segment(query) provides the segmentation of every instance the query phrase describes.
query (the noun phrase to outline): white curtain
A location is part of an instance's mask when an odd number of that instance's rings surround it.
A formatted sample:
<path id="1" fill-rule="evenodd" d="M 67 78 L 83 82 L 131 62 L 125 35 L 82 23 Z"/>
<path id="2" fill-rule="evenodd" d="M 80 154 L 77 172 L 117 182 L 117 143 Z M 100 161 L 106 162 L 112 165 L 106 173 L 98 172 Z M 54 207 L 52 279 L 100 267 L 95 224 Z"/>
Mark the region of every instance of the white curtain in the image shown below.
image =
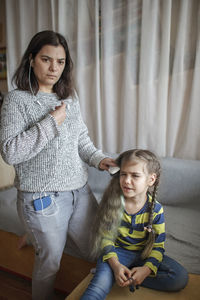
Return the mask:
<path id="1" fill-rule="evenodd" d="M 114 153 L 137 147 L 150 149 L 161 156 L 171 156 L 188 159 L 200 159 L 200 54 L 200 0 L 66 0 L 6 0 L 7 46 L 9 89 L 12 89 L 10 81 L 14 71 L 32 36 L 38 31 L 49 29 L 57 30 L 67 38 L 75 66 L 74 75 L 82 109 L 82 113 L 89 130 L 90 135 L 96 146 L 101 148 L 106 152 Z"/>

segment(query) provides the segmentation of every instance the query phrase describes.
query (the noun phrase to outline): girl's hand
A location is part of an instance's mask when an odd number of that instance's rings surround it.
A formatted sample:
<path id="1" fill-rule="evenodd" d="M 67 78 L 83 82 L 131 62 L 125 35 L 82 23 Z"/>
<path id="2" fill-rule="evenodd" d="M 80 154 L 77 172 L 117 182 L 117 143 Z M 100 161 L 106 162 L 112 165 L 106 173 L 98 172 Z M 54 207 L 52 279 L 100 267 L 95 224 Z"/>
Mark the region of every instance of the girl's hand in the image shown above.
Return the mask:
<path id="1" fill-rule="evenodd" d="M 113 257 L 114 258 L 112 258 L 108 260 L 111 267 L 114 273 L 115 278 L 116 282 L 120 287 L 125 287 L 123 286 L 127 285 L 127 279 L 131 277 L 131 270 L 130 270 L 125 266 L 120 263 L 117 259 Z"/>
<path id="2" fill-rule="evenodd" d="M 99 166 L 99 168 L 103 170 L 107 170 L 107 172 L 110 166 L 113 167 L 117 166 L 114 159 L 106 157 L 105 159 L 104 157 L 104 159 L 100 161 Z"/>
<path id="3" fill-rule="evenodd" d="M 135 286 L 136 285 L 140 285 L 144 280 L 144 279 L 150 275 L 152 271 L 151 270 L 149 267 L 144 265 L 145 266 L 139 267 L 135 267 L 131 269 L 131 275 L 132 273 L 131 277 L 133 278 Z M 129 285 L 130 284 L 130 280 L 129 283 L 128 281 L 126 285 Z"/>
<path id="4" fill-rule="evenodd" d="M 66 117 L 66 105 L 63 101 L 62 104 L 59 106 L 55 107 L 55 110 L 49 113 L 55 118 L 55 119 L 58 125 L 60 126 L 64 121 Z"/>

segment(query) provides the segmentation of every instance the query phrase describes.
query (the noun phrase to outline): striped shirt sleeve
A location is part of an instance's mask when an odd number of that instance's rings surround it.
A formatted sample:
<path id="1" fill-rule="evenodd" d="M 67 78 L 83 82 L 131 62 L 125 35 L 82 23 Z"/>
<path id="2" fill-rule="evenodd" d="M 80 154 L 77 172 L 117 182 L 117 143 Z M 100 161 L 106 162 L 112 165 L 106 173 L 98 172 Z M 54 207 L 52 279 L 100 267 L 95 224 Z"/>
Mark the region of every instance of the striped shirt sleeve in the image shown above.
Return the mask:
<path id="1" fill-rule="evenodd" d="M 105 261 L 112 257 L 114 257 L 118 258 L 117 254 L 115 250 L 116 249 L 115 247 L 115 243 L 112 238 L 110 234 L 108 233 L 106 234 L 105 234 L 101 244 L 101 246 L 103 253 L 103 261 Z"/>

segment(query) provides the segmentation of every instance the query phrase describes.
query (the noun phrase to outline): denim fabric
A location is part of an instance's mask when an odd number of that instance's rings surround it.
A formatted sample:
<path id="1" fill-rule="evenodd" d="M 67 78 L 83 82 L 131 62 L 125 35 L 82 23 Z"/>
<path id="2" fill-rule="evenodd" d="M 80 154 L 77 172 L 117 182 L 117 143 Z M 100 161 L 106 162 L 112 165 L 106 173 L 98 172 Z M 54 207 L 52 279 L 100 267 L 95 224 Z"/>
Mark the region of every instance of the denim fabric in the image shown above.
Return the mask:
<path id="1" fill-rule="evenodd" d="M 97 203 L 88 185 L 86 185 L 82 188 L 67 192 L 45 192 L 52 198 L 52 203 L 46 208 L 41 211 L 35 211 L 33 205 L 33 200 L 40 197 L 40 193 L 18 192 L 17 208 L 19 216 L 32 243 L 35 249 L 35 260 L 32 278 L 32 300 L 49 300 L 52 296 L 54 283 L 58 269 L 59 271 L 60 262 L 67 239 L 67 234 L 74 243 L 82 257 L 87 258 L 90 251 L 88 240 L 88 232 L 90 232 L 93 220 L 93 217 L 96 213 Z"/>
<path id="2" fill-rule="evenodd" d="M 187 283 L 188 279 L 188 275 L 186 270 L 178 263 L 172 259 L 165 255 L 162 262 L 159 267 L 156 277 L 147 277 L 141 285 L 148 288 L 165 291 L 177 291 L 185 287 Z M 106 262 L 102 262 L 102 258 L 100 258 L 97 263 L 96 272 L 88 287 L 80 299 L 81 300 L 102 300 L 106 298 L 112 287 L 115 281 L 113 272 L 108 263 Z M 120 248 L 116 249 L 120 263 L 128 267 L 139 266 L 143 266 L 144 262 L 140 260 L 140 253 L 130 251 Z"/>

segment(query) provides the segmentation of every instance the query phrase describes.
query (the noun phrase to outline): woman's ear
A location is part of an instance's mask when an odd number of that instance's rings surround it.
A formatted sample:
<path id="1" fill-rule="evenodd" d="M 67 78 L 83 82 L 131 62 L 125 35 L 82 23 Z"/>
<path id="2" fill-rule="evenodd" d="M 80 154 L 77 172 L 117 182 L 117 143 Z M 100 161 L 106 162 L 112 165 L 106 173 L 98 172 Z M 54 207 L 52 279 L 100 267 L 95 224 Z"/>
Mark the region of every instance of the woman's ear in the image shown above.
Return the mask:
<path id="1" fill-rule="evenodd" d="M 149 186 L 153 186 L 155 182 L 157 177 L 156 173 L 153 173 L 149 175 L 149 179 L 148 182 Z"/>

